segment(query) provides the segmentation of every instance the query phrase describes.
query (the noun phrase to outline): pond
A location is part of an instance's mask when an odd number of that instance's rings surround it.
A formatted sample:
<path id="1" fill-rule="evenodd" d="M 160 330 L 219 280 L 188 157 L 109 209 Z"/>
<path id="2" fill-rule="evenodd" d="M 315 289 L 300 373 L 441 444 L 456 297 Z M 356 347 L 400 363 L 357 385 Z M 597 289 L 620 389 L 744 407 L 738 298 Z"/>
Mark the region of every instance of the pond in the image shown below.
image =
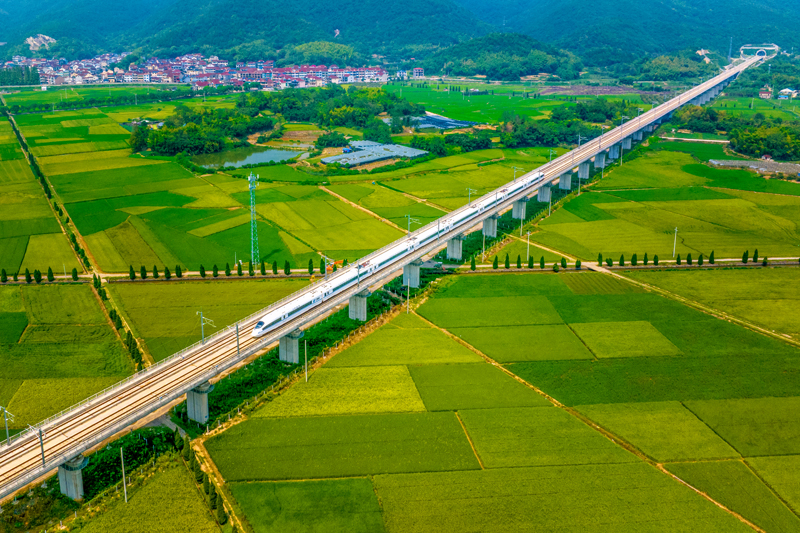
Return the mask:
<path id="1" fill-rule="evenodd" d="M 216 168 L 230 166 L 238 168 L 245 165 L 287 160 L 296 157 L 299 153 L 295 151 L 253 146 L 233 149 L 217 153 L 197 155 L 191 158 L 192 162 L 197 165 L 209 168 Z"/>

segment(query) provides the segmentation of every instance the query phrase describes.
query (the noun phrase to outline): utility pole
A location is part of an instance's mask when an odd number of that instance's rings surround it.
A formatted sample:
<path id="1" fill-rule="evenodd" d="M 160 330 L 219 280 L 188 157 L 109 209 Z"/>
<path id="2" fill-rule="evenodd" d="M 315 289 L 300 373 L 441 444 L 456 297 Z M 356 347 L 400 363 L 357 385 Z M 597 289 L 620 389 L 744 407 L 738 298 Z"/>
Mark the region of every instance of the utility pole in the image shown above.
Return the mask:
<path id="1" fill-rule="evenodd" d="M 676 226 L 675 231 L 674 243 L 673 252 L 673 258 L 675 257 L 676 253 L 676 249 L 677 237 L 678 229 Z"/>
<path id="2" fill-rule="evenodd" d="M 238 323 L 235 324 L 236 335 L 237 351 L 237 355 L 241 354 L 240 353 L 240 347 L 239 332 Z"/>
<path id="3" fill-rule="evenodd" d="M 556 153 L 553 149 L 549 149 L 549 162 L 552 162 L 552 155 Z"/>
<path id="4" fill-rule="evenodd" d="M 124 448 L 120 447 L 121 462 L 124 493 L 124 500 L 126 504 L 128 503 L 127 490 L 127 486 L 125 474 L 124 457 L 123 449 Z"/>
<path id="5" fill-rule="evenodd" d="M 43 439 L 44 434 L 42 429 L 40 428 L 39 427 L 38 434 L 39 439 L 40 443 L 40 447 L 42 460 L 42 466 L 45 467 L 46 465 L 44 448 Z"/>
<path id="6" fill-rule="evenodd" d="M 526 260 L 529 261 L 530 259 L 530 231 L 528 231 L 527 236 L 527 245 Z"/>
<path id="7" fill-rule="evenodd" d="M 6 433 L 7 441 L 7 445 L 10 445 L 10 434 L 8 426 L 8 414 L 9 414 L 6 408 L 4 407 L 0 407 L 1 408 L 3 409 L 4 420 Z M 12 418 L 13 420 L 13 416 L 12 414 Z"/>
<path id="8" fill-rule="evenodd" d="M 216 327 L 213 320 L 204 317 L 202 310 L 195 313 L 200 316 L 201 332 L 201 342 L 204 343 L 204 325 L 207 324 L 211 325 L 212 327 Z M 238 341 L 238 325 L 237 327 L 237 343 Z"/>
<path id="9" fill-rule="evenodd" d="M 307 340 L 304 340 L 304 349 L 305 369 L 305 381 L 307 384 L 308 380 L 308 370 L 307 349 Z"/>
<path id="10" fill-rule="evenodd" d="M 474 191 L 475 194 L 478 191 L 471 188 L 467 188 L 468 192 L 468 205 L 472 204 L 471 203 L 471 195 Z"/>

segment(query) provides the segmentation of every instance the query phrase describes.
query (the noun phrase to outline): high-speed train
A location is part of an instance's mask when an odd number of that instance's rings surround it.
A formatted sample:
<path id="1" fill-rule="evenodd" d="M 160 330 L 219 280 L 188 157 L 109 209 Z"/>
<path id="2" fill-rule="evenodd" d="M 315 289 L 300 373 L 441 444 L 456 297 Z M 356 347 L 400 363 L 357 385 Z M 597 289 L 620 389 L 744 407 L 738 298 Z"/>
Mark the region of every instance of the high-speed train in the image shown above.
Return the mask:
<path id="1" fill-rule="evenodd" d="M 442 235 L 463 224 L 501 203 L 508 197 L 539 184 L 546 177 L 540 172 L 528 176 L 524 176 L 484 196 L 409 235 L 398 240 L 379 252 L 366 257 L 338 272 L 330 278 L 315 285 L 312 289 L 261 317 L 253 329 L 252 337 L 260 337 L 281 326 L 284 322 L 293 318 L 311 308 L 315 307 L 332 296 L 360 283 L 360 279 L 399 261 L 416 250 L 436 240 Z"/>

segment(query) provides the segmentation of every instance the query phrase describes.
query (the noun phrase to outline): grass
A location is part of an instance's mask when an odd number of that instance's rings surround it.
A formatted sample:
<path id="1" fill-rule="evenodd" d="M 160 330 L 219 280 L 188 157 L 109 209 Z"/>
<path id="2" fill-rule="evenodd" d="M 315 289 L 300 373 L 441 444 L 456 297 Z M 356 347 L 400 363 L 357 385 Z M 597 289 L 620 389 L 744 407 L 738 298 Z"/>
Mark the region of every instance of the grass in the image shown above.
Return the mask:
<path id="1" fill-rule="evenodd" d="M 567 466 L 550 466 L 531 468 L 492 469 L 479 471 L 390 475 L 375 476 L 375 486 L 383 506 L 387 531 L 408 533 L 478 531 L 491 533 L 549 531 L 584 531 L 591 532 L 612 531 L 703 531 L 716 532 L 751 531 L 747 526 L 689 489 L 661 474 L 655 468 L 640 462 L 630 464 Z"/>
<path id="2" fill-rule="evenodd" d="M 413 366 L 409 369 L 427 411 L 438 411 L 508 407 L 528 407 L 550 405 L 545 399 L 527 387 L 492 366 L 484 363 L 460 364 Z"/>
<path id="3" fill-rule="evenodd" d="M 0 312 L 0 343 L 16 343 L 20 338 L 28 325 L 28 320 L 25 313 L 15 312 Z"/>
<path id="4" fill-rule="evenodd" d="M 299 479 L 354 476 L 383 473 L 478 469 L 479 465 L 461 426 L 453 413 L 421 413 L 417 414 L 395 414 L 283 419 L 254 419 L 235 426 L 218 436 L 206 441 L 206 447 L 223 476 L 229 481 Z"/>
<path id="5" fill-rule="evenodd" d="M 34 179 L 33 174 L 30 167 L 25 159 L 16 159 L 12 160 L 8 160 L 0 161 L 0 184 L 15 182 L 21 182 Z"/>
<path id="6" fill-rule="evenodd" d="M 247 518 L 248 523 L 255 533 L 268 533 L 280 531 L 294 530 L 299 527 L 309 531 L 322 531 L 334 533 L 369 533 L 385 531 L 380 507 L 371 480 L 364 478 L 353 478 L 291 482 L 232 483 L 229 488 Z"/>
<path id="7" fill-rule="evenodd" d="M 646 152 L 639 157 L 624 163 L 622 167 L 614 167 L 603 180 L 592 187 L 597 190 L 651 188 L 702 186 L 707 183 L 706 179 L 683 171 L 682 166 L 697 163 L 690 154 L 664 150 Z"/>
<path id="8" fill-rule="evenodd" d="M 91 290 L 86 285 L 54 285 L 37 287 L 23 286 L 21 289 L 31 323 L 40 324 L 105 324 L 106 320 L 98 305 Z"/>
<path id="9" fill-rule="evenodd" d="M 332 358 L 325 366 L 332 367 L 346 367 L 388 365 L 404 365 L 450 363 L 475 363 L 483 361 L 481 357 L 448 337 L 440 331 L 431 327 L 426 323 L 414 315 L 400 314 L 390 323 L 372 333 L 358 343 Z"/>
<path id="10" fill-rule="evenodd" d="M 636 285 L 626 282 L 614 277 L 597 273 L 587 272 L 586 273 L 562 275 L 560 278 L 569 288 L 572 293 L 578 295 L 619 294 L 640 293 L 646 291 Z"/>
<path id="11" fill-rule="evenodd" d="M 118 533 L 134 531 L 146 531 L 155 533 L 180 531 L 205 532 L 211 533 L 221 531 L 204 501 L 196 489 L 188 471 L 181 465 L 174 465 L 157 473 L 138 490 L 129 495 L 127 504 L 120 498 L 111 504 L 108 510 L 91 519 L 80 531 L 88 533 L 96 532 L 111 533 Z M 180 502 L 180 505 L 171 505 L 166 502 Z"/>
<path id="12" fill-rule="evenodd" d="M 464 328 L 459 327 L 451 328 L 450 332 L 469 343 L 494 360 L 503 363 L 527 361 L 577 359 L 592 359 L 593 355 L 567 325 L 563 324 L 553 325 L 532 325 Z"/>
<path id="13" fill-rule="evenodd" d="M 800 512 L 800 481 L 797 476 L 798 468 L 800 468 L 800 454 L 788 456 L 751 458 L 746 461 L 752 466 L 759 476 L 778 494 L 782 497 L 796 514 Z"/>
<path id="14" fill-rule="evenodd" d="M 173 284 L 147 283 L 113 283 L 109 285 L 109 290 L 137 337 L 143 339 L 150 352 L 158 361 L 200 340 L 200 324 L 196 312 L 202 310 L 205 316 L 211 318 L 219 329 L 235 322 L 302 288 L 308 282 L 304 280 L 285 279 L 281 280 L 239 280 L 226 283 L 200 282 Z M 205 330 L 208 335 L 214 328 Z"/>
<path id="15" fill-rule="evenodd" d="M 662 141 L 654 145 L 654 150 L 666 150 L 676 152 L 681 152 L 689 154 L 695 158 L 702 161 L 717 160 L 727 160 L 742 159 L 742 156 L 736 155 L 730 155 L 726 153 L 722 144 L 716 143 L 705 143 L 672 141 Z"/>
<path id="16" fill-rule="evenodd" d="M 551 407 L 526 408 L 484 409 L 460 411 L 459 415 L 484 466 L 490 468 L 616 463 L 636 462 L 637 458 L 605 437 L 562 410 Z"/>
<path id="17" fill-rule="evenodd" d="M 691 412 L 678 402 L 656 402 L 649 403 L 614 404 L 578 406 L 577 410 L 602 427 L 627 441 L 657 462 L 735 458 L 739 455 L 723 440 Z"/>
<path id="18" fill-rule="evenodd" d="M 299 383 L 255 413 L 256 417 L 318 416 L 356 414 L 369 414 L 389 412 L 424 412 L 426 407 L 406 366 L 383 366 L 381 367 L 323 368 L 312 373 L 307 383 Z"/>
<path id="19" fill-rule="evenodd" d="M 681 351 L 658 331 L 653 325 L 646 321 L 620 322 L 572 323 L 570 327 L 592 352 L 597 358 L 638 357 L 669 356 L 680 355 Z"/>
<path id="20" fill-rule="evenodd" d="M 685 270 L 654 273 L 634 271 L 624 274 L 633 279 L 654 285 L 745 319 L 766 328 L 793 336 L 800 335 L 800 319 L 794 311 L 800 299 L 798 284 L 800 280 L 800 271 L 793 269 L 767 269 L 743 270 L 728 269 L 724 270 Z"/>
<path id="21" fill-rule="evenodd" d="M 25 255 L 18 270 L 23 271 L 27 268 L 32 272 L 37 269 L 45 274 L 50 266 L 56 275 L 63 274 L 65 269 L 68 275 L 74 267 L 81 273 L 82 267 L 62 232 L 53 234 L 31 235 L 29 239 Z"/>
<path id="22" fill-rule="evenodd" d="M 666 465 L 668 470 L 715 500 L 741 515 L 766 531 L 797 531 L 800 527 L 800 521 L 746 465 L 739 461 L 681 463 Z"/>
<path id="23" fill-rule="evenodd" d="M 507 326 L 520 325 L 556 324 L 564 322 L 558 313 L 545 296 L 521 296 L 513 297 L 455 298 L 430 299 L 418 309 L 420 314 L 443 328 L 460 327 Z"/>
<path id="24" fill-rule="evenodd" d="M 728 442 L 744 457 L 754 456 L 800 454 L 800 423 L 795 415 L 800 407 L 800 398 L 765 398 L 686 402 L 686 406 L 718 434 Z"/>

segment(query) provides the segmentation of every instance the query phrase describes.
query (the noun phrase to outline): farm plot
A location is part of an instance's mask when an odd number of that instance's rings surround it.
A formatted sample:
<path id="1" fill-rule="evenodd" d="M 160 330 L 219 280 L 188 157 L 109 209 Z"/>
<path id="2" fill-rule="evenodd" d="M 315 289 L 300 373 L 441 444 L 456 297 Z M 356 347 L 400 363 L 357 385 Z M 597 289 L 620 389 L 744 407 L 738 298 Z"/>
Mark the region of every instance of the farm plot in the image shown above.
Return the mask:
<path id="1" fill-rule="evenodd" d="M 788 456 L 764 457 L 749 458 L 747 461 L 768 485 L 783 498 L 795 513 L 800 513 L 800 481 L 797 476 L 800 466 L 800 455 L 792 455 Z"/>
<path id="2" fill-rule="evenodd" d="M 460 327 L 507 326 L 524 325 L 559 324 L 564 322 L 548 299 L 543 296 L 511 297 L 457 298 L 430 299 L 419 310 L 420 314 L 443 328 Z"/>
<path id="3" fill-rule="evenodd" d="M 623 322 L 574 323 L 569 326 L 594 354 L 597 358 L 669 356 L 680 355 L 681 351 L 658 331 L 653 325 L 646 321 L 629 321 Z"/>
<path id="4" fill-rule="evenodd" d="M 385 531 L 380 507 L 371 480 L 364 478 L 353 478 L 291 482 L 270 482 L 232 483 L 229 488 L 246 515 L 249 524 L 256 533 L 266 533 L 293 530 L 301 524 L 306 530 L 315 531 L 363 533 L 373 533 Z"/>
<path id="5" fill-rule="evenodd" d="M 584 359 L 592 359 L 593 355 L 568 326 L 564 324 L 534 325 L 464 328 L 460 327 L 450 328 L 450 332 L 462 339 L 496 361 L 502 363 L 545 360 Z"/>
<path id="6" fill-rule="evenodd" d="M 748 519 L 766 531 L 800 531 L 800 519 L 790 511 L 760 479 L 743 463 L 739 461 L 680 463 L 665 465 L 669 471 L 724 505 Z"/>
<path id="7" fill-rule="evenodd" d="M 602 427 L 621 437 L 658 462 L 685 460 L 696 460 L 734 458 L 740 457 L 731 447 L 691 412 L 678 402 L 659 402 L 655 403 L 642 403 L 578 406 L 577 410 Z"/>
<path id="8" fill-rule="evenodd" d="M 420 413 L 276 419 L 253 419 L 238 425 L 207 441 L 206 446 L 221 473 L 228 481 L 299 479 L 355 476 L 380 473 L 415 472 L 476 469 L 480 468 L 461 426 L 454 413 Z"/>
<path id="9" fill-rule="evenodd" d="M 382 366 L 380 367 L 326 368 L 319 369 L 311 375 L 308 383 L 299 383 L 255 413 L 256 417 L 278 418 L 283 417 L 358 414 L 368 414 L 388 412 L 423 412 L 426 408 L 406 366 Z"/>
<path id="10" fill-rule="evenodd" d="M 80 530 L 89 533 L 118 533 L 136 531 L 146 531 L 155 533 L 185 531 L 204 533 L 217 533 L 221 531 L 204 501 L 196 489 L 188 471 L 181 465 L 174 465 L 165 470 L 157 473 L 139 489 L 129 494 L 128 502 L 118 499 L 105 511 L 93 518 Z M 180 505 L 163 505 L 169 501 L 180 501 Z"/>
<path id="11" fill-rule="evenodd" d="M 118 381 L 131 372 L 132 366 L 121 344 L 100 309 L 96 298 L 88 285 L 51 285 L 47 286 L 10 286 L 0 288 L 0 338 L 3 344 L 0 354 L 0 396 L 14 417 L 11 427 L 22 428 L 35 423 L 65 408 Z"/>
<path id="12" fill-rule="evenodd" d="M 684 403 L 687 407 L 745 457 L 752 456 L 800 454 L 800 422 L 797 418 L 796 414 L 800 408 L 800 397 L 778 398 L 735 399 L 711 401 L 692 401 Z"/>
<path id="13" fill-rule="evenodd" d="M 109 285 L 109 291 L 137 337 L 143 339 L 150 352 L 158 361 L 200 340 L 200 324 L 196 312 L 202 310 L 205 316 L 211 318 L 219 329 L 235 322 L 302 288 L 308 281 L 287 279 L 283 280 L 263 280 L 255 281 L 241 280 L 224 283 L 202 282 L 171 284 L 137 283 L 113 283 Z M 206 328 L 206 335 L 215 330 Z"/>
<path id="14" fill-rule="evenodd" d="M 543 397 L 491 365 L 482 362 L 473 364 L 458 364 L 410 366 L 409 370 L 427 411 L 444 411 L 506 407 L 526 407 L 550 405 Z"/>
<path id="15" fill-rule="evenodd" d="M 457 472 L 385 475 L 375 476 L 375 488 L 382 502 L 387 531 L 415 533 L 434 531 L 481 531 L 490 533 L 575 531 L 600 532 L 613 530 L 626 531 L 699 530 L 713 532 L 751 531 L 748 527 L 690 489 L 660 473 L 651 466 L 638 462 L 630 464 L 566 466 L 547 466 L 532 468 L 491 469 L 473 472 Z"/>
<path id="16" fill-rule="evenodd" d="M 800 271 L 793 269 L 757 269 L 755 270 L 685 270 L 654 273 L 633 271 L 624 274 L 633 279 L 660 287 L 680 295 L 743 318 L 761 326 L 793 336 L 800 335 L 800 317 L 794 312 L 800 302 Z M 758 294 L 758 298 L 753 298 L 753 294 Z"/>
<path id="17" fill-rule="evenodd" d="M 561 409 L 547 407 L 464 410 L 458 413 L 484 466 L 490 468 L 592 464 L 607 464 L 639 462 L 636 457 Z"/>
<path id="18" fill-rule="evenodd" d="M 379 185 L 366 184 L 358 184 L 336 185 L 329 187 L 333 192 L 340 195 L 380 216 L 389 220 L 403 228 L 409 228 L 407 216 L 418 221 L 410 223 L 412 231 L 441 217 L 446 212 L 409 198 L 398 192 Z"/>
<path id="19" fill-rule="evenodd" d="M 329 361 L 326 366 L 336 367 L 453 363 L 473 363 L 482 361 L 481 357 L 448 337 L 437 329 L 433 328 L 414 315 L 401 314 L 389 324 L 382 327 Z"/>

